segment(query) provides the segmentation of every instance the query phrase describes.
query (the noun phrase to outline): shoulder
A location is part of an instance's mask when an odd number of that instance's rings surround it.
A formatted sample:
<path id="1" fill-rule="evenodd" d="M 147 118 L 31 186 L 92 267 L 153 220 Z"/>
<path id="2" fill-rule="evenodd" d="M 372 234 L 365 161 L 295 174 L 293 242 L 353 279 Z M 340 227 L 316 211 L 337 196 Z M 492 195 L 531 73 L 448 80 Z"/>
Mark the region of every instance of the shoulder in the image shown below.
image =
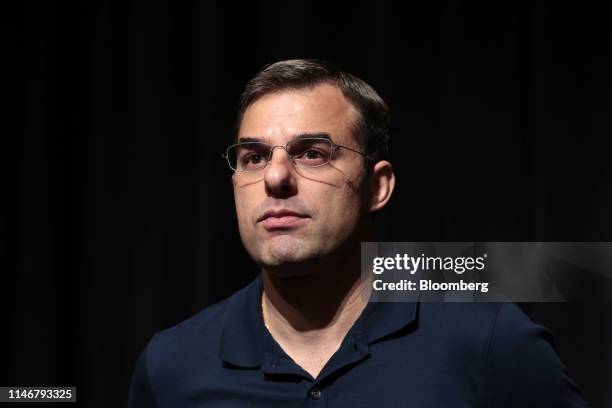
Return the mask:
<path id="1" fill-rule="evenodd" d="M 196 314 L 174 326 L 156 333 L 150 340 L 139 358 L 133 377 L 130 395 L 131 406 L 139 406 L 137 401 L 175 401 L 189 389 L 195 389 L 205 383 L 214 383 L 221 367 L 220 350 L 220 343 L 224 325 L 231 320 L 232 309 L 234 317 L 251 295 L 257 291 L 260 280 L 256 279 L 252 283 L 221 302 L 205 308 Z"/>
<path id="2" fill-rule="evenodd" d="M 475 348 L 482 354 L 487 363 L 491 366 L 502 361 L 507 357 L 511 357 L 520 350 L 527 351 L 537 348 L 541 351 L 553 350 L 553 341 L 551 333 L 545 328 L 534 323 L 515 303 L 507 302 L 456 303 L 449 302 L 445 303 L 424 303 L 420 304 L 419 321 L 419 328 L 423 327 L 428 328 L 437 335 L 445 337 L 454 343 L 459 349 Z"/>
<path id="3" fill-rule="evenodd" d="M 218 348 L 217 343 L 219 322 L 222 321 L 228 299 L 206 308 L 190 318 L 172 327 L 155 334 L 141 354 L 134 370 L 130 390 L 129 407 L 155 407 L 160 400 L 172 399 L 176 383 L 181 381 L 186 369 L 190 371 L 194 368 L 192 362 L 196 359 L 201 363 L 212 362 Z"/>
<path id="4" fill-rule="evenodd" d="M 587 407 L 576 385 L 571 379 L 555 350 L 551 333 L 544 327 L 536 324 L 513 302 L 478 303 L 419 303 L 418 329 L 414 333 L 422 332 L 422 346 L 444 351 L 444 357 L 454 363 L 444 365 L 450 370 L 459 370 L 455 375 L 469 371 L 471 378 L 483 387 L 488 406 L 503 407 Z"/>
<path id="5" fill-rule="evenodd" d="M 583 399 L 577 386 L 571 379 L 567 370 L 561 361 L 555 349 L 552 335 L 548 329 L 532 322 L 529 318 L 515 303 L 504 303 L 499 310 L 491 334 L 487 354 L 485 375 L 489 401 L 493 406 L 552 407 L 587 407 L 586 403 Z"/>
<path id="6" fill-rule="evenodd" d="M 450 302 L 424 302 L 419 304 L 418 321 L 419 330 L 439 338 L 448 343 L 445 347 L 460 350 L 470 350 L 474 353 L 485 353 L 489 343 L 492 333 L 495 329 L 496 323 L 502 309 L 508 306 L 504 303 L 484 303 L 472 302 L 468 303 Z M 521 313 L 517 307 L 516 313 Z"/>
<path id="7" fill-rule="evenodd" d="M 499 363 L 504 362 L 506 358 L 515 359 L 515 354 L 521 350 L 533 352 L 534 348 L 547 353 L 554 352 L 551 334 L 547 329 L 532 322 L 519 306 L 511 302 L 453 303 L 420 303 L 418 327 L 430 337 L 437 338 L 447 350 L 455 350 L 460 353 L 470 352 L 473 357 L 494 369 L 498 368 Z"/>
<path id="8" fill-rule="evenodd" d="M 464 339 L 468 341 L 473 341 L 475 336 L 481 337 L 488 345 L 495 339 L 497 344 L 511 342 L 511 338 L 523 337 L 535 334 L 552 343 L 552 338 L 548 330 L 541 326 L 535 325 L 517 304 L 510 302 L 475 302 L 469 303 L 445 302 L 429 303 L 425 302 L 419 304 L 419 327 L 426 327 L 431 326 L 436 327 L 456 339 Z"/>
<path id="9" fill-rule="evenodd" d="M 231 297 L 216 304 L 207 307 L 198 313 L 174 326 L 159 332 L 154 335 L 147 347 L 147 353 L 149 357 L 149 361 L 153 358 L 159 359 L 162 355 L 172 359 L 182 353 L 193 352 L 192 348 L 196 348 L 205 353 L 214 352 L 213 347 L 217 342 L 227 306 Z"/>
<path id="10" fill-rule="evenodd" d="M 157 333 L 151 338 L 144 351 L 142 358 L 152 389 L 162 389 L 178 380 L 186 373 L 196 368 L 193 364 L 194 360 L 204 365 L 213 363 L 217 359 L 220 330 L 227 305 L 230 298 L 208 307 L 193 316 L 174 326 Z"/>
<path id="11" fill-rule="evenodd" d="M 204 368 L 218 367 L 220 360 L 219 355 L 221 334 L 231 305 L 244 296 L 245 287 L 229 297 L 217 303 L 207 307 L 191 317 L 171 327 L 156 333 L 151 339 L 143 352 L 148 375 L 154 388 L 164 388 L 173 383 L 179 382 L 186 376 L 190 376 Z"/>
<path id="12" fill-rule="evenodd" d="M 198 313 L 174 326 L 159 332 L 152 338 L 147 347 L 147 352 L 151 363 L 155 360 L 161 364 L 165 360 L 175 361 L 179 357 L 192 358 L 196 357 L 205 358 L 217 357 L 219 349 L 219 342 L 223 327 L 231 308 L 236 309 L 236 305 L 242 306 L 249 295 L 249 291 L 257 287 L 257 279 L 250 284 L 236 292 L 226 299 L 205 308 Z"/>

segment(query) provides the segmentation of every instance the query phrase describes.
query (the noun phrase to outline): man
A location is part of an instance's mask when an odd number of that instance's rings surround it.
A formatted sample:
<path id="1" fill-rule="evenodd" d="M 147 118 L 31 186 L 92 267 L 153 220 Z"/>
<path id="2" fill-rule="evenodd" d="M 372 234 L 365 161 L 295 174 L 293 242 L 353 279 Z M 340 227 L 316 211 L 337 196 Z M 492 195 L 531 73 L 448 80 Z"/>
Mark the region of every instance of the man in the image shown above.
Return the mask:
<path id="1" fill-rule="evenodd" d="M 225 154 L 231 169 L 240 234 L 247 251 L 261 269 L 261 275 L 246 288 L 182 323 L 155 335 L 144 351 L 135 370 L 130 396 L 130 407 L 280 407 L 315 406 L 338 407 L 579 407 L 586 406 L 550 345 L 548 332 L 532 323 L 512 304 L 377 303 L 368 301 L 370 285 L 360 279 L 360 241 L 373 241 L 373 214 L 387 205 L 395 186 L 393 167 L 387 159 L 390 121 L 387 105 L 367 83 L 327 63 L 310 60 L 289 60 L 269 65 L 250 81 L 242 95 L 236 139 Z"/>

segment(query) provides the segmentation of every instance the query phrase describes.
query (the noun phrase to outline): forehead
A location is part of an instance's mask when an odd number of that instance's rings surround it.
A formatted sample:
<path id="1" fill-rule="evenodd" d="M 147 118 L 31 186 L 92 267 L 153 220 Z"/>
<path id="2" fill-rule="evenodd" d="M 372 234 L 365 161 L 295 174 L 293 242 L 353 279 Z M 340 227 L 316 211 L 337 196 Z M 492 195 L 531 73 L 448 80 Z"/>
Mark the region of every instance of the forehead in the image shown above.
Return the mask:
<path id="1" fill-rule="evenodd" d="M 353 131 L 357 116 L 357 112 L 353 105 L 346 99 L 339 88 L 330 84 L 321 84 L 314 87 L 295 90 L 285 90 L 263 96 L 250 105 L 244 113 L 239 130 L 239 137 L 257 137 L 274 144 L 284 144 L 296 135 L 306 133 L 328 133 L 334 141 L 339 144 L 348 143 L 354 145 L 357 141 Z"/>

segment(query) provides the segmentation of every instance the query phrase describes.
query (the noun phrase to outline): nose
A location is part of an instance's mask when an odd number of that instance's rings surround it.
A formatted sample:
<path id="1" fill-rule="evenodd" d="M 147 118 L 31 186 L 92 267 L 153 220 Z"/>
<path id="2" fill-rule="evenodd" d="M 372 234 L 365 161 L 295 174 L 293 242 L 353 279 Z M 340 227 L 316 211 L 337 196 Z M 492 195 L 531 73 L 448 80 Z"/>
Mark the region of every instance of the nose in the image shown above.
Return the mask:
<path id="1" fill-rule="evenodd" d="M 266 191 L 270 196 L 282 198 L 297 194 L 297 187 L 295 173 L 295 169 L 290 161 L 287 151 L 281 146 L 275 146 L 271 152 L 271 157 L 264 171 L 264 180 Z M 279 153 L 274 154 L 278 147 Z"/>

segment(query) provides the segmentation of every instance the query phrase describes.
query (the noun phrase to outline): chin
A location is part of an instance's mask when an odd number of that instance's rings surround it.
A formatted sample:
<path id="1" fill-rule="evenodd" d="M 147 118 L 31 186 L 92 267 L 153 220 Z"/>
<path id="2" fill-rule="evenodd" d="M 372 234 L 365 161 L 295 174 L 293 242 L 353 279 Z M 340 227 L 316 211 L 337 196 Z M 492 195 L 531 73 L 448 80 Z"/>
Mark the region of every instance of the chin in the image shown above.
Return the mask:
<path id="1" fill-rule="evenodd" d="M 303 274 L 297 271 L 302 269 L 301 267 L 306 265 L 318 257 L 315 250 L 300 239 L 289 239 L 276 240 L 264 244 L 260 249 L 259 256 L 255 258 L 258 259 L 260 265 L 266 269 L 272 271 L 276 274 L 289 275 Z"/>
<path id="2" fill-rule="evenodd" d="M 287 246 L 280 247 L 276 246 L 263 251 L 265 252 L 261 257 L 264 264 L 267 264 L 271 266 L 278 266 L 284 264 L 293 264 L 305 261 L 309 257 L 304 253 L 304 248 Z"/>

